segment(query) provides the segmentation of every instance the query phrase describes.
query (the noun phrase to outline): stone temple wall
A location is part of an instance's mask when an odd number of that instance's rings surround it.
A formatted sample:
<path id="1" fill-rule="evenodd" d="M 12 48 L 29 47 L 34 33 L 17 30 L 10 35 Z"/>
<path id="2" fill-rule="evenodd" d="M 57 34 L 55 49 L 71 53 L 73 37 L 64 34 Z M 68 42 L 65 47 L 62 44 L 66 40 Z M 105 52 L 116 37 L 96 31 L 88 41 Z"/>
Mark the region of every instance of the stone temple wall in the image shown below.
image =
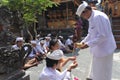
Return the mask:
<path id="1" fill-rule="evenodd" d="M 23 45 L 22 49 L 18 50 L 12 50 L 11 47 L 0 47 L 0 80 L 29 80 L 29 75 L 26 75 L 24 70 L 22 68 L 25 63 L 26 58 L 27 56 L 26 57 L 27 53 L 29 53 L 30 52 L 32 48 L 30 44 L 27 44 Z M 25 48 L 23 47 L 27 47 L 29 49 L 25 50 L 24 51 Z"/>

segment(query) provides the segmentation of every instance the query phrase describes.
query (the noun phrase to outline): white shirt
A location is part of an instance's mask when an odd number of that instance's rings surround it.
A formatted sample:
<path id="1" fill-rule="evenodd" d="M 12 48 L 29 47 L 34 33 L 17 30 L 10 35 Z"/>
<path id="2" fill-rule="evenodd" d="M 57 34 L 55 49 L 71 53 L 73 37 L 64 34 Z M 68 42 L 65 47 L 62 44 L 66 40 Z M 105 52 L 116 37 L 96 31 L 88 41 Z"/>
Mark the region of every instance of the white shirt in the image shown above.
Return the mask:
<path id="1" fill-rule="evenodd" d="M 50 41 L 45 40 L 45 41 L 44 45 L 48 47 L 49 47 L 49 43 Z"/>
<path id="2" fill-rule="evenodd" d="M 57 70 L 51 68 L 45 67 L 41 73 L 39 77 L 39 80 L 70 80 L 70 72 L 69 72 L 66 70 L 62 72 L 60 72 Z"/>
<path id="3" fill-rule="evenodd" d="M 72 40 L 68 38 L 65 43 L 65 46 L 72 45 L 73 41 Z"/>
<path id="4" fill-rule="evenodd" d="M 89 23 L 89 27 L 87 36 L 85 38 L 82 42 L 85 42 L 90 48 L 90 52 L 94 55 L 92 56 L 101 57 L 108 55 L 108 54 L 112 54 L 116 48 L 116 42 L 115 42 L 113 34 L 111 28 L 111 24 L 108 17 L 105 13 L 95 10 L 93 10 L 91 15 L 89 19 L 88 18 Z"/>
<path id="5" fill-rule="evenodd" d="M 38 52 L 38 53 L 45 54 L 46 53 L 45 50 L 44 46 L 39 43 L 36 47 Z"/>
<path id="6" fill-rule="evenodd" d="M 12 46 L 12 49 L 15 50 L 19 50 L 21 48 L 16 45 L 18 44 L 16 44 Z"/>
<path id="7" fill-rule="evenodd" d="M 32 58 L 35 57 L 35 56 L 37 52 L 36 48 L 34 46 L 31 52 L 28 57 Z"/>
<path id="8" fill-rule="evenodd" d="M 60 49 L 65 48 L 65 45 L 60 41 L 62 40 L 58 39 L 58 42 L 60 46 Z"/>

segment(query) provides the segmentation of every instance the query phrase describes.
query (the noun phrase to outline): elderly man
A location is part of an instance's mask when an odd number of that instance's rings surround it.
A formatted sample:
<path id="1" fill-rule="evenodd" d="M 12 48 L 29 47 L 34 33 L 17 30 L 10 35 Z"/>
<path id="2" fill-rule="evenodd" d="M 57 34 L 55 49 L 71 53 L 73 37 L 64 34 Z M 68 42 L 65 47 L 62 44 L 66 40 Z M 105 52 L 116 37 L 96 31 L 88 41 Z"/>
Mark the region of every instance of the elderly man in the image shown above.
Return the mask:
<path id="1" fill-rule="evenodd" d="M 75 68 L 76 66 L 77 68 L 77 64 L 78 65 L 76 61 L 73 61 L 73 62 L 67 69 L 62 72 L 60 72 L 57 70 L 56 70 L 58 66 L 61 62 L 61 58 L 63 57 L 63 52 L 60 50 L 56 50 L 51 53 L 48 53 L 47 55 L 46 62 L 46 66 L 41 73 L 39 77 L 39 80 L 70 80 L 70 74 L 71 70 Z"/>
<path id="2" fill-rule="evenodd" d="M 90 78 L 92 79 L 86 79 L 89 80 L 111 80 L 112 70 L 113 54 L 114 50 L 116 49 L 116 45 L 113 34 L 111 28 L 111 24 L 107 15 L 104 13 L 97 10 L 91 10 L 93 9 L 89 6 L 88 5 L 84 0 L 83 2 L 78 8 L 76 13 L 77 15 L 82 17 L 88 20 L 89 22 L 89 27 L 87 36 L 82 40 L 79 47 L 82 49 L 84 49 L 90 47 L 90 51 L 93 57 L 92 66 L 92 70 L 91 68 L 92 74 Z M 74 45 L 77 46 L 78 46 L 78 44 Z"/>

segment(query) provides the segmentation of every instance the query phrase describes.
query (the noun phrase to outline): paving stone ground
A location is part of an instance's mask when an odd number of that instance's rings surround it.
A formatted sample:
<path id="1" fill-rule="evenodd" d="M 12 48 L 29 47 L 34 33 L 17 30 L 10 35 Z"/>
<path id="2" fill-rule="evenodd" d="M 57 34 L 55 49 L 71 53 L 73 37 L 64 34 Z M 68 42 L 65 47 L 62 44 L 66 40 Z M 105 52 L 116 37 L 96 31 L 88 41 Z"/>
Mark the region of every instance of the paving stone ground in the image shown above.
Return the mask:
<path id="1" fill-rule="evenodd" d="M 75 53 L 65 54 L 65 56 L 69 56 L 76 55 L 77 57 L 77 61 L 79 65 L 78 66 L 76 69 L 72 70 L 72 75 L 73 73 L 75 77 L 76 75 L 79 79 L 80 77 L 80 80 L 85 80 L 88 75 L 89 71 L 89 69 L 91 61 L 91 56 L 89 52 L 89 49 L 86 49 L 78 51 L 78 53 L 73 52 Z M 120 80 L 120 50 L 116 50 L 114 55 L 113 66 L 113 71 L 112 80 Z M 45 65 L 45 64 L 44 60 L 43 63 L 42 63 L 37 66 L 31 68 L 27 70 L 26 69 L 26 74 L 29 74 L 30 76 L 30 80 L 38 80 L 39 75 L 42 70 L 42 69 Z M 65 69 L 67 65 L 69 65 L 70 62 L 64 67 Z"/>

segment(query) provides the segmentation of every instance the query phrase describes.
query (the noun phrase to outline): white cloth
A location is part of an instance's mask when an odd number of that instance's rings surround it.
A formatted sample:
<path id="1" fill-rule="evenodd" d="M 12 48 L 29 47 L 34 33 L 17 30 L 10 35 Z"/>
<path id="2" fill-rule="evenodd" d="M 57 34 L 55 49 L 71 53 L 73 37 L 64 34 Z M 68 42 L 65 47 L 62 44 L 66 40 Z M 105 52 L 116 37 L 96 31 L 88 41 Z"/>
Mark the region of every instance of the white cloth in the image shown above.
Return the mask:
<path id="1" fill-rule="evenodd" d="M 92 71 L 93 77 L 92 75 L 93 80 L 111 80 L 112 68 L 112 57 L 113 53 L 116 48 L 116 43 L 114 39 L 114 37 L 112 33 L 111 24 L 109 20 L 109 19 L 105 13 L 95 10 L 92 10 L 92 13 L 89 19 L 88 18 L 89 23 L 89 27 L 87 36 L 81 41 L 87 44 L 90 48 L 90 51 L 93 56 L 92 67 Z"/>
<path id="2" fill-rule="evenodd" d="M 48 48 L 50 47 L 46 46 L 46 44 L 44 44 L 43 47 L 45 52 L 47 53 L 48 52 Z"/>
<path id="3" fill-rule="evenodd" d="M 58 49 L 51 52 L 48 52 L 46 57 L 53 60 L 59 60 L 63 58 L 64 56 L 64 54 L 62 50 Z"/>
<path id="4" fill-rule="evenodd" d="M 90 73 L 90 78 L 92 78 L 94 80 L 111 80 L 112 72 L 112 67 L 113 61 L 112 63 L 113 58 L 113 54 L 108 55 L 103 57 L 93 57 L 92 66 L 91 75 Z"/>
<path id="5" fill-rule="evenodd" d="M 16 39 L 16 43 L 18 41 L 22 41 L 23 43 L 23 40 L 24 42 L 23 37 L 17 37 Z"/>
<path id="6" fill-rule="evenodd" d="M 18 44 L 16 44 L 12 46 L 12 49 L 15 50 L 19 50 L 21 48 L 16 45 Z"/>
<path id="7" fill-rule="evenodd" d="M 50 39 L 49 41 L 47 40 L 45 40 L 45 42 L 43 46 L 45 50 L 46 54 L 48 51 Z"/>
<path id="8" fill-rule="evenodd" d="M 72 45 L 73 43 L 73 41 L 72 40 L 68 38 L 65 43 L 65 46 Z"/>
<path id="9" fill-rule="evenodd" d="M 106 56 L 110 54 L 114 54 L 113 53 L 116 48 L 116 43 L 114 39 L 114 37 L 112 33 L 111 27 L 111 23 L 110 23 L 109 19 L 105 13 L 95 10 L 94 11 L 93 9 L 92 14 L 88 20 L 89 21 L 89 25 L 88 34 L 82 42 L 84 42 L 90 47 L 90 51 L 93 55 L 94 56 L 98 57 L 102 57 Z"/>
<path id="10" fill-rule="evenodd" d="M 38 44 L 34 47 L 33 48 L 31 52 L 28 57 L 35 57 L 36 54 L 45 54 L 46 53 L 43 45 L 42 47 L 41 44 Z"/>
<path id="11" fill-rule="evenodd" d="M 45 41 L 44 45 L 48 47 L 49 47 L 49 42 L 51 41 L 46 40 Z"/>
<path id="12" fill-rule="evenodd" d="M 37 52 L 43 54 L 45 54 L 46 53 L 43 45 L 40 44 L 36 46 Z"/>
<path id="13" fill-rule="evenodd" d="M 85 8 L 88 6 L 88 3 L 84 1 L 83 2 L 81 5 L 79 5 L 78 9 L 77 7 L 76 15 L 78 15 L 80 17 Z"/>
<path id="14" fill-rule="evenodd" d="M 39 80 L 70 80 L 70 72 L 69 72 L 66 70 L 62 72 L 60 72 L 57 70 L 50 68 L 45 67 L 41 73 L 39 77 Z"/>
<path id="15" fill-rule="evenodd" d="M 34 58 L 37 52 L 37 51 L 34 46 L 33 48 L 29 55 L 27 56 L 30 58 Z"/>
<path id="16" fill-rule="evenodd" d="M 60 49 L 65 48 L 65 45 L 60 41 L 62 40 L 58 39 L 58 42 L 60 46 Z"/>

